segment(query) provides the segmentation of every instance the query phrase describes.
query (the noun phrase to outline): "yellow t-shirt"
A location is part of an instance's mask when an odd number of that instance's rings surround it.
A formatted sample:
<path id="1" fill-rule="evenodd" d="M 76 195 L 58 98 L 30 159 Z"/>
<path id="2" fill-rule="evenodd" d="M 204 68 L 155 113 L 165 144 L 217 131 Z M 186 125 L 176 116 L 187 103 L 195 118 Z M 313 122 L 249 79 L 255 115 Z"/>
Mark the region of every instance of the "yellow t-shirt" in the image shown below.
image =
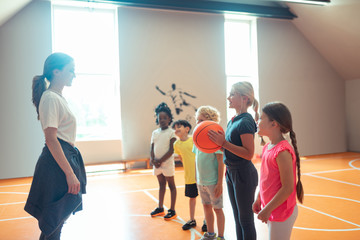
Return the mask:
<path id="1" fill-rule="evenodd" d="M 174 152 L 180 156 L 181 156 L 184 168 L 185 176 L 185 184 L 192 184 L 196 183 L 195 168 L 195 153 L 192 152 L 193 146 L 193 141 L 192 137 L 189 137 L 186 141 L 182 141 L 178 139 L 174 144 Z"/>

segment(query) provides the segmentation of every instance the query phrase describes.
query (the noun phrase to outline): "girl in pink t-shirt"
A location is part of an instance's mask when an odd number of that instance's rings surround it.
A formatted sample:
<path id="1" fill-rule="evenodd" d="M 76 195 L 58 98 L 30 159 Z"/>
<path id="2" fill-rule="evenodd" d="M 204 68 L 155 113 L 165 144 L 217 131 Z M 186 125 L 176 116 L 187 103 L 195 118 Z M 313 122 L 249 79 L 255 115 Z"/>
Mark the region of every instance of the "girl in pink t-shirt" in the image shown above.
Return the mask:
<path id="1" fill-rule="evenodd" d="M 271 143 L 266 144 L 263 149 L 260 176 L 260 191 L 253 205 L 253 211 L 258 214 L 258 219 L 268 224 L 269 230 L 269 240 L 289 240 L 293 226 L 297 217 L 298 212 L 296 202 L 296 194 L 299 201 L 302 203 L 304 194 L 300 178 L 300 161 L 295 134 L 292 127 L 292 120 L 290 112 L 284 104 L 276 102 L 266 104 L 262 111 L 258 128 L 258 134 L 261 136 L 266 136 L 270 139 Z M 290 132 L 290 136 L 293 147 L 285 140 L 283 134 Z M 298 180 L 296 185 L 296 167 Z"/>

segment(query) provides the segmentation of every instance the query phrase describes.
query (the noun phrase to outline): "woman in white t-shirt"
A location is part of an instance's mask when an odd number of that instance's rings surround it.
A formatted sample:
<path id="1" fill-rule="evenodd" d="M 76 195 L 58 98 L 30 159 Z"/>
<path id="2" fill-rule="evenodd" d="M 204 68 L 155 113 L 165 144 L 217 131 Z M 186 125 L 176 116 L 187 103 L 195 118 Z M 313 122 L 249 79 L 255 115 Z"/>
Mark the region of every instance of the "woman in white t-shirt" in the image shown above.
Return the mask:
<path id="1" fill-rule="evenodd" d="M 65 53 L 53 53 L 46 60 L 44 66 L 43 75 L 33 77 L 32 100 L 38 114 L 45 137 L 45 145 L 36 165 L 32 184 L 25 207 L 26 211 L 38 220 L 41 233 L 40 240 L 43 239 L 49 240 L 60 239 L 61 230 L 65 221 L 70 215 L 82 209 L 82 199 L 81 195 L 86 192 L 86 177 L 83 160 L 79 151 L 74 147 L 76 134 L 76 121 L 75 117 L 70 110 L 66 101 L 62 95 L 63 87 L 72 85 L 72 81 L 75 76 L 74 69 L 75 68 L 73 59 Z M 47 89 L 47 82 L 51 83 Z"/>

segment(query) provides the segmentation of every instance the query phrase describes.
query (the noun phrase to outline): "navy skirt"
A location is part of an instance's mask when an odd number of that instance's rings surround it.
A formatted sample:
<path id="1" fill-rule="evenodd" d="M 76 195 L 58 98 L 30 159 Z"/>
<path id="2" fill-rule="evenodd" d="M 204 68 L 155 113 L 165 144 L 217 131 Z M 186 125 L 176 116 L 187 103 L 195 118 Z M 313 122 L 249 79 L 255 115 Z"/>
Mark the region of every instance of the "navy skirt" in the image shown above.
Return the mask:
<path id="1" fill-rule="evenodd" d="M 68 191 L 68 187 L 65 174 L 54 159 L 47 146 L 45 145 L 36 165 L 33 180 L 27 201 L 24 209 L 27 212 L 38 220 L 40 230 L 47 236 L 51 235 L 66 218 L 72 213 L 82 210 L 82 194 L 86 194 L 86 174 L 82 157 L 78 149 L 72 146 L 68 143 L 60 139 L 58 139 L 65 155 L 68 161 L 79 181 L 81 186 L 80 191 L 77 195 L 67 193 Z"/>

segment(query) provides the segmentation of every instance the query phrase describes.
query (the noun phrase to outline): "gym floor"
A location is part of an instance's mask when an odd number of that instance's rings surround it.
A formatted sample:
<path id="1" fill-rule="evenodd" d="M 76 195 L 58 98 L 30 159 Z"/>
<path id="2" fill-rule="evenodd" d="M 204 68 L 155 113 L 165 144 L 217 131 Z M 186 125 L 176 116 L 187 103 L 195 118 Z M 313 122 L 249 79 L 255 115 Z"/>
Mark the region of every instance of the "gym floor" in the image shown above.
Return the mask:
<path id="1" fill-rule="evenodd" d="M 181 227 L 189 218 L 188 199 L 184 195 L 184 172 L 182 167 L 176 167 L 175 181 L 177 186 L 177 195 L 176 210 L 178 217 L 170 221 L 164 221 L 162 217 L 151 218 L 149 214 L 157 205 L 158 193 L 158 184 L 150 169 L 138 169 L 125 172 L 117 171 L 112 171 L 92 173 L 94 166 L 87 166 L 88 180 L 87 193 L 84 197 L 84 210 L 70 217 L 63 229 L 62 240 L 84 239 L 91 240 L 107 239 L 135 240 L 156 239 L 191 240 L 200 238 L 202 234 L 201 227 L 204 216 L 200 198 L 198 196 L 195 216 L 198 226 L 190 231 L 183 231 Z M 302 180 L 305 192 L 304 204 L 299 204 L 299 215 L 294 227 L 291 239 L 302 240 L 337 240 L 356 240 L 360 238 L 360 153 L 347 152 L 347 153 L 333 154 L 303 157 L 301 162 Z M 0 240 L 35 240 L 39 238 L 40 232 L 37 225 L 37 221 L 26 213 L 23 209 L 31 183 L 31 178 L 0 180 Z M 225 236 L 226 240 L 236 240 L 234 222 L 231 208 L 224 183 L 224 209 L 226 221 Z M 267 226 L 256 219 L 255 221 L 259 240 L 267 240 Z M 169 189 L 167 189 L 165 197 L 165 207 L 169 207 L 170 203 Z M 254 159 L 256 167 L 260 167 L 260 159 Z"/>

